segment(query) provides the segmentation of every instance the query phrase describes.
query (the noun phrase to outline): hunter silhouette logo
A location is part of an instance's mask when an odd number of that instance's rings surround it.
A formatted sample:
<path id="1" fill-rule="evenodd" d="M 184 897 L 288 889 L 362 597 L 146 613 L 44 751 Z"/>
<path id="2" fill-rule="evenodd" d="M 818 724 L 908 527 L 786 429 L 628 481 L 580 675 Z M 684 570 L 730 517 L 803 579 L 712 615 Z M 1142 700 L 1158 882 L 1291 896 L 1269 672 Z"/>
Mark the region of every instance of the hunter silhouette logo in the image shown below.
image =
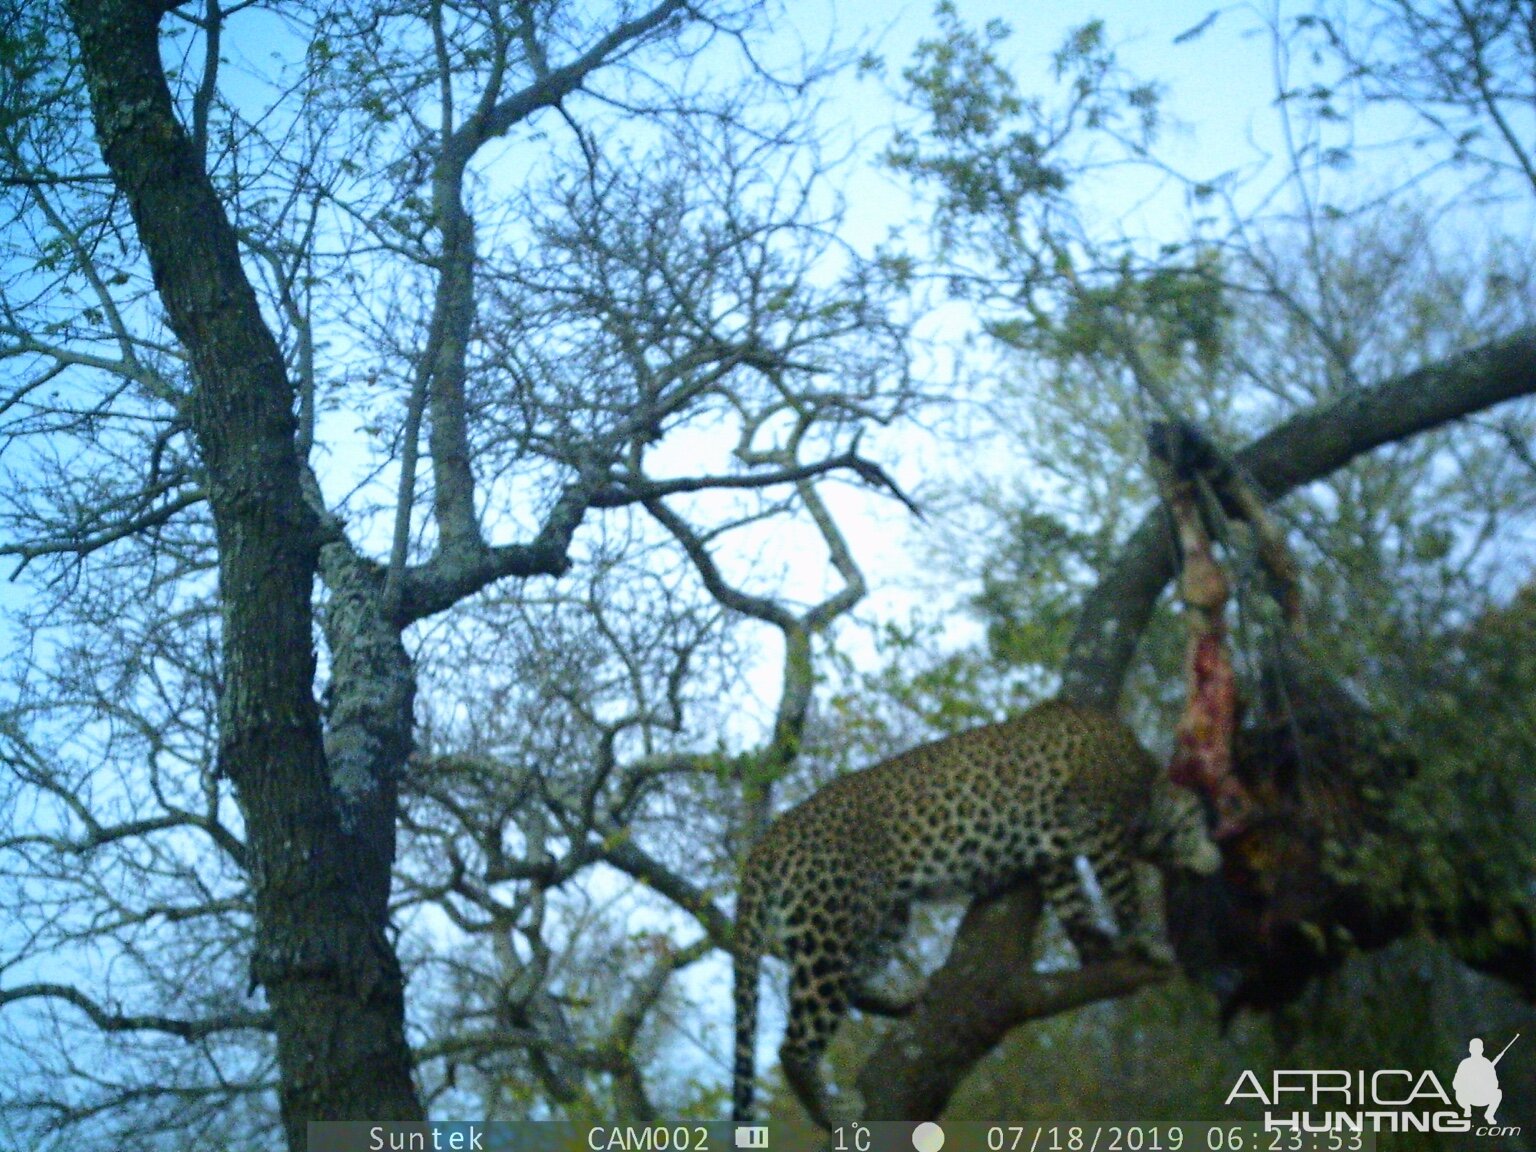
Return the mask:
<path id="1" fill-rule="evenodd" d="M 1463 1110 L 1464 1116 L 1470 1118 L 1473 1108 L 1485 1108 L 1485 1120 L 1488 1125 L 1496 1124 L 1496 1112 L 1503 1095 L 1499 1085 L 1496 1066 L 1521 1034 L 1517 1033 L 1491 1061 L 1483 1056 L 1483 1041 L 1474 1037 L 1468 1044 L 1469 1054 L 1459 1065 L 1452 1084 L 1457 1103 Z"/>
<path id="2" fill-rule="evenodd" d="M 1520 1125 L 1497 1124 L 1496 1115 L 1503 1098 L 1496 1066 L 1520 1037 L 1518 1032 L 1491 1060 L 1485 1057 L 1483 1040 L 1474 1037 L 1467 1046 L 1469 1055 L 1461 1061 L 1448 1091 L 1433 1069 L 1271 1069 L 1267 1083 L 1251 1070 L 1243 1070 L 1226 1098 L 1227 1106 L 1248 1099 L 1264 1105 L 1265 1132 L 1317 1133 L 1408 1132 L 1460 1133 L 1482 1137 L 1508 1137 L 1521 1135 Z M 1483 1117 L 1473 1120 L 1473 1109 L 1483 1110 Z"/>

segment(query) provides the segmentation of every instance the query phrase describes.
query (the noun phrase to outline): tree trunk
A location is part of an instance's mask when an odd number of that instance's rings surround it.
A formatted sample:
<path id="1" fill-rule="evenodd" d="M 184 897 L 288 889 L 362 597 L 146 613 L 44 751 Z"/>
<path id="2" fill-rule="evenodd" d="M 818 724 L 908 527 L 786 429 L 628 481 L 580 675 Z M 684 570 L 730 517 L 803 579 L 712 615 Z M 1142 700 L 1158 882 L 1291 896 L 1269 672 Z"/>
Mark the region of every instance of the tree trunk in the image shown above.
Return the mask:
<path id="1" fill-rule="evenodd" d="M 301 493 L 292 384 L 240 262 L 235 234 L 191 141 L 176 118 L 159 55 L 160 7 L 144 0 L 68 0 L 99 140 L 114 181 L 126 198 L 172 328 L 191 359 L 194 387 L 184 410 L 199 448 L 218 539 L 223 655 L 219 742 L 220 769 L 234 782 L 251 851 L 256 910 L 253 979 L 264 986 L 271 1005 L 280 1067 L 282 1116 L 291 1148 L 304 1148 L 307 1120 L 348 1118 L 421 1118 L 404 1034 L 402 973 L 384 933 L 394 817 L 393 794 L 380 795 L 364 816 L 371 828 L 343 827 L 326 759 L 315 698 L 312 597 L 321 532 Z M 381 850 L 380 823 L 388 823 L 388 851 Z M 356 845 L 367 840 L 379 850 L 358 854 Z"/>

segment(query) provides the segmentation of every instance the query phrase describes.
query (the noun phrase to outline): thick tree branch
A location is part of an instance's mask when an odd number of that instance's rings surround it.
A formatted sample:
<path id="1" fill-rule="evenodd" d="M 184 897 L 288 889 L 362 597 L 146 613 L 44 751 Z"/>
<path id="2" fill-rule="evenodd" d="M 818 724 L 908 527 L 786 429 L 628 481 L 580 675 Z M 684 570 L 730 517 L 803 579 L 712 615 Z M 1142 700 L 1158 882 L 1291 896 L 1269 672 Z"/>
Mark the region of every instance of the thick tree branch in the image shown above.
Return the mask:
<path id="1" fill-rule="evenodd" d="M 395 622 L 402 627 L 448 609 L 461 600 L 500 579 L 563 575 L 570 567 L 569 544 L 590 506 L 591 485 L 578 479 L 564 489 L 533 542 L 472 549 L 452 554 L 441 551 L 425 564 L 405 570 Z"/>
<path id="2" fill-rule="evenodd" d="M 1528 330 L 1300 413 L 1238 452 L 1234 460 L 1271 502 L 1386 443 L 1404 439 L 1518 397 L 1536 394 L 1536 331 Z M 1174 558 L 1162 512 L 1154 510 L 1133 533 L 1117 562 L 1086 599 L 1063 669 L 1063 697 L 1113 710 L 1140 637 L 1151 617 L 1158 597 L 1174 574 Z"/>
<path id="3" fill-rule="evenodd" d="M 938 1117 L 965 1074 L 1011 1030 L 1024 1023 L 1107 998 L 1121 996 L 1167 977 L 1168 970 L 1130 959 L 1117 959 L 1083 968 L 1040 974 L 1034 970 L 1034 940 L 1042 909 L 1041 894 L 1033 884 L 1027 883 L 999 896 L 972 902 L 945 965 L 933 976 L 909 1017 L 895 1023 L 857 1077 L 866 1119 L 920 1120 Z"/>

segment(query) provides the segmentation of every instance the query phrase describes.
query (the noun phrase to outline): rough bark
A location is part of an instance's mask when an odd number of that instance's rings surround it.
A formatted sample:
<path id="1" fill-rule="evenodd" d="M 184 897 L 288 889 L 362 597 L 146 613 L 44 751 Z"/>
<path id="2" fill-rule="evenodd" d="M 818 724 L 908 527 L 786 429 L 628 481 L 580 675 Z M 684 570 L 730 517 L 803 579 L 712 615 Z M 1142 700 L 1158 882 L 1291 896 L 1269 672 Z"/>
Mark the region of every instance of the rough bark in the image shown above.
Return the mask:
<path id="1" fill-rule="evenodd" d="M 934 976 L 913 1018 L 894 1026 L 858 1077 L 869 1116 L 917 1120 L 937 1117 L 957 1083 L 1008 1030 L 1027 1020 L 1094 1000 L 1125 994 L 1152 978 L 1146 969 L 1095 976 L 1096 968 L 1041 977 L 1032 972 L 1029 945 L 1039 907 L 1036 895 L 1016 891 L 999 900 L 975 904 L 962 923 L 948 960 Z M 1536 393 L 1536 331 L 1529 330 L 1298 415 L 1239 452 L 1236 462 L 1270 500 L 1328 474 L 1361 454 L 1518 397 Z M 1063 697 L 1113 711 L 1137 644 L 1161 593 L 1175 572 L 1165 519 L 1155 511 L 1134 531 L 1118 562 L 1088 597 L 1064 669 Z"/>
<path id="2" fill-rule="evenodd" d="M 218 539 L 223 632 L 219 765 L 236 786 L 254 867 L 257 926 L 252 977 L 266 988 L 282 1074 L 281 1107 L 290 1147 L 303 1148 L 307 1120 L 354 1117 L 421 1118 L 403 1031 L 403 987 L 399 966 L 385 939 L 380 893 L 388 887 L 387 853 L 356 854 L 357 829 L 343 830 L 325 753 L 316 701 L 311 599 L 322 532 L 302 496 L 292 381 L 241 265 L 236 238 L 191 140 L 176 117 L 159 54 L 161 7 L 141 0 L 71 0 L 68 11 L 79 42 L 99 142 L 114 181 L 127 200 L 172 329 L 190 358 L 195 385 L 186 413 L 200 452 Z M 376 823 L 384 813 L 377 804 L 365 816 Z"/>
<path id="3" fill-rule="evenodd" d="M 403 643 L 400 629 L 388 618 L 383 568 L 357 555 L 347 543 L 337 540 L 321 549 L 320 570 L 328 595 L 322 621 L 331 663 L 326 712 L 325 752 L 342 834 L 350 840 L 349 851 L 358 862 L 358 893 L 370 923 L 382 926 L 387 922 L 390 884 L 396 849 L 398 776 L 412 748 L 416 672 Z"/>

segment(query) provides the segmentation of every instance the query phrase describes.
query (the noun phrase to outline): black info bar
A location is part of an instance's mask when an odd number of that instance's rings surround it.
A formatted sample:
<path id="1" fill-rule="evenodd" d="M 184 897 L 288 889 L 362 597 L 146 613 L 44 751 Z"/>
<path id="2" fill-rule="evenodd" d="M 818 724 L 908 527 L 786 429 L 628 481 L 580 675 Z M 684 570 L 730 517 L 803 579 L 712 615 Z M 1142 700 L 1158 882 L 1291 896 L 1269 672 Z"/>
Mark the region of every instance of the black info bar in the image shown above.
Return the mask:
<path id="1" fill-rule="evenodd" d="M 1286 1121 L 1282 1123 L 1245 1121 L 1001 1122 L 863 1122 L 840 1125 L 829 1134 L 791 1125 L 688 1121 L 636 1124 L 581 1124 L 565 1122 L 315 1122 L 308 1125 L 308 1152 L 1375 1152 L 1375 1131 L 1348 1123 Z"/>

